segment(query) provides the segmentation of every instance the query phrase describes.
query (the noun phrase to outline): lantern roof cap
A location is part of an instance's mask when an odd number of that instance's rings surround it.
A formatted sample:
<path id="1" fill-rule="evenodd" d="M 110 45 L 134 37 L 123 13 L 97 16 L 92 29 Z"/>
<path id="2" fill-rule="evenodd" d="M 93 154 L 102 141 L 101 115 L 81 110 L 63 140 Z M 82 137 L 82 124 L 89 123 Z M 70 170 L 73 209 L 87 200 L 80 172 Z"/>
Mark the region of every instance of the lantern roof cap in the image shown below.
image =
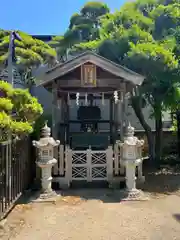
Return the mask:
<path id="1" fill-rule="evenodd" d="M 33 145 L 38 148 L 53 147 L 57 146 L 61 143 L 60 142 L 59 140 L 54 140 L 54 138 L 50 137 L 51 133 L 51 129 L 47 126 L 47 121 L 45 121 L 45 125 L 44 126 L 41 130 L 41 137 L 39 141 L 33 141 Z"/>

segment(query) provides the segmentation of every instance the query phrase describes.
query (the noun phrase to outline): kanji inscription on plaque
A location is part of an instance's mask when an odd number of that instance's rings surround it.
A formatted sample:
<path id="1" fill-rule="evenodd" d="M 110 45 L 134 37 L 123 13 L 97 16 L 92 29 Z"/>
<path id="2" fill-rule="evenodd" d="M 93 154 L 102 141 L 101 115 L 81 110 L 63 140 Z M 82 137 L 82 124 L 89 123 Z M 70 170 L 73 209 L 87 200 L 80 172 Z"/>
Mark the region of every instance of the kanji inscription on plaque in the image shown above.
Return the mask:
<path id="1" fill-rule="evenodd" d="M 81 66 L 81 79 L 82 85 L 85 85 L 86 87 L 86 85 L 94 87 L 96 86 L 96 66 L 93 64 L 85 64 Z"/>

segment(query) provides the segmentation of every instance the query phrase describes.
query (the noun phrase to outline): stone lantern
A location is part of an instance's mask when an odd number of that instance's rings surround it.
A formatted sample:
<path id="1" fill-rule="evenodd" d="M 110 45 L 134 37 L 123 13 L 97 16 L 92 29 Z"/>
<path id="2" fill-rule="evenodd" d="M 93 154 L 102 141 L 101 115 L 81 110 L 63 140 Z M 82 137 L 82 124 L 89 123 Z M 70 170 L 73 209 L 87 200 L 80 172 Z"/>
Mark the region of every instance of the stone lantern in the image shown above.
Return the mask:
<path id="1" fill-rule="evenodd" d="M 61 142 L 57 140 L 55 141 L 51 136 L 50 138 L 51 132 L 51 131 L 49 127 L 48 128 L 47 123 L 45 123 L 45 125 L 41 130 L 41 137 L 39 141 L 33 141 L 33 146 L 35 146 L 39 151 L 39 157 L 37 161 L 36 162 L 37 166 L 40 167 L 41 171 L 41 190 L 40 199 L 44 199 L 52 197 L 55 195 L 55 192 L 53 191 L 51 186 L 52 182 L 52 178 L 51 173 L 53 165 L 57 164 L 57 160 L 53 157 L 54 147 L 58 146 L 60 143 Z"/>
<path id="2" fill-rule="evenodd" d="M 125 168 L 126 172 L 126 190 L 124 191 L 125 195 L 126 195 L 124 200 L 136 200 L 140 198 L 141 198 L 141 193 L 143 192 L 137 189 L 136 188 L 136 167 L 141 164 L 142 164 L 143 159 L 139 155 L 139 148 L 143 146 L 144 144 L 144 140 L 140 140 L 136 137 L 134 135 L 134 129 L 133 127 L 129 125 L 127 128 L 126 137 L 124 138 L 124 142 L 119 145 L 121 145 L 122 153 L 122 163 Z"/>

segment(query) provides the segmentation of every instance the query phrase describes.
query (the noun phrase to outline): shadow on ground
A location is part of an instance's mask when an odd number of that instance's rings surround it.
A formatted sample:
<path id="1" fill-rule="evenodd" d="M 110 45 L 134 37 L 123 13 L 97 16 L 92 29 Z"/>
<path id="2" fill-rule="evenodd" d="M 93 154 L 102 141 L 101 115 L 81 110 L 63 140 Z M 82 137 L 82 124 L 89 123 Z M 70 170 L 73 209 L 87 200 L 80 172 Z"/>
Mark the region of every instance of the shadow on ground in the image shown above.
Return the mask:
<path id="1" fill-rule="evenodd" d="M 170 168 L 164 168 L 160 170 L 154 169 L 150 169 L 147 171 L 145 171 L 145 177 L 146 179 L 145 183 L 137 183 L 137 188 L 141 189 L 142 190 L 149 195 L 153 196 L 164 195 L 168 195 L 173 194 L 180 195 L 180 172 L 178 169 Z M 113 190 L 105 188 L 101 188 L 97 189 L 96 188 L 92 186 L 92 188 L 74 188 L 63 192 L 64 197 L 65 196 L 78 196 L 84 199 L 97 199 L 107 203 L 108 202 L 117 202 L 119 203 L 121 198 L 119 193 L 120 189 Z"/>
<path id="2" fill-rule="evenodd" d="M 180 223 L 180 214 L 175 214 L 174 213 L 173 218 Z"/>
<path id="3" fill-rule="evenodd" d="M 167 194 L 167 195 L 171 194 L 176 193 L 179 191 L 180 191 L 180 168 L 179 166 L 171 167 L 165 166 L 167 167 L 164 167 L 159 170 L 151 168 L 145 169 L 144 172 L 146 178 L 145 183 L 141 184 L 137 184 L 137 186 L 143 190 L 152 194 Z"/>
<path id="4" fill-rule="evenodd" d="M 102 188 L 97 189 L 97 188 L 92 189 L 94 188 L 89 189 L 85 188 L 81 188 L 83 189 L 71 189 L 63 192 L 62 194 L 64 198 L 69 197 L 79 198 L 85 201 L 88 200 L 97 200 L 106 203 L 119 203 L 121 198 L 120 199 L 120 195 L 116 189 L 116 191 L 114 190 Z"/>
<path id="5" fill-rule="evenodd" d="M 145 168 L 144 173 L 146 179 L 145 183 L 137 184 L 137 188 L 142 189 L 146 193 L 152 196 L 158 196 L 159 194 L 164 195 L 168 195 L 173 194 L 180 195 L 180 171 L 179 167 L 169 168 L 171 167 L 166 167 L 159 170 L 148 167 L 149 168 Z M 88 200 L 97 200 L 101 201 L 105 203 L 119 203 L 121 200 L 120 192 L 120 188 L 118 189 L 108 189 L 107 183 L 92 183 L 94 184 L 79 183 L 75 182 L 70 189 L 66 190 L 60 190 L 54 189 L 59 193 L 66 199 L 80 199 L 85 201 Z M 18 204 L 25 204 L 30 202 L 30 198 L 37 192 L 33 191 L 28 191 L 18 202 Z M 123 184 L 120 186 L 123 187 Z"/>

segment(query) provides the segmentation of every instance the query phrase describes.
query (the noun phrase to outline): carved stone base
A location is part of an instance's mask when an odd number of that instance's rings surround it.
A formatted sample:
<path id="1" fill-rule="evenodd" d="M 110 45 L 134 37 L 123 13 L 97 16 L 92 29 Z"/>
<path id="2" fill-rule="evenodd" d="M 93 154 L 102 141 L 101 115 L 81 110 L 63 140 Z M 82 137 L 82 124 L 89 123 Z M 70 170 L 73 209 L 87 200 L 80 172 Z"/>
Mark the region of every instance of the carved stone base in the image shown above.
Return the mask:
<path id="1" fill-rule="evenodd" d="M 149 198 L 145 195 L 143 191 L 136 189 L 132 189 L 131 191 L 124 189 L 126 190 L 122 190 L 120 191 L 121 201 L 142 201 L 149 200 Z"/>
<path id="2" fill-rule="evenodd" d="M 42 191 L 38 193 L 33 197 L 34 198 L 30 201 L 35 202 L 56 202 L 56 201 L 60 196 L 61 198 L 61 194 L 58 193 L 58 194 L 54 191 L 49 191 L 45 192 L 43 191 L 42 193 Z"/>
<path id="3" fill-rule="evenodd" d="M 52 190 L 53 191 L 47 191 L 41 192 L 39 198 L 42 199 L 47 199 L 52 198 L 57 196 L 56 192 Z"/>

